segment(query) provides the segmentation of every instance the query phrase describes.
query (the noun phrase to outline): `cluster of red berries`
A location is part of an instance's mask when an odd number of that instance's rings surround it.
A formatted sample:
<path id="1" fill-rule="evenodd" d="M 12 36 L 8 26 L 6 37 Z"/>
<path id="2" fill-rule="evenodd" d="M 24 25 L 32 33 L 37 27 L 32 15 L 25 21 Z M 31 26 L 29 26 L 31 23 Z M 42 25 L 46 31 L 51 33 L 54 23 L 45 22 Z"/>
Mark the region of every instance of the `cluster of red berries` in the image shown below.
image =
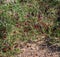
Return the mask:
<path id="1" fill-rule="evenodd" d="M 5 43 L 3 44 L 4 46 L 2 49 L 3 52 L 8 52 L 6 51 L 11 50 L 11 48 L 8 43 Z"/>
<path id="2" fill-rule="evenodd" d="M 20 28 L 20 23 L 16 22 L 15 26 L 18 28 Z"/>
<path id="3" fill-rule="evenodd" d="M 39 24 L 35 24 L 34 27 L 36 29 L 38 29 L 40 27 Z"/>

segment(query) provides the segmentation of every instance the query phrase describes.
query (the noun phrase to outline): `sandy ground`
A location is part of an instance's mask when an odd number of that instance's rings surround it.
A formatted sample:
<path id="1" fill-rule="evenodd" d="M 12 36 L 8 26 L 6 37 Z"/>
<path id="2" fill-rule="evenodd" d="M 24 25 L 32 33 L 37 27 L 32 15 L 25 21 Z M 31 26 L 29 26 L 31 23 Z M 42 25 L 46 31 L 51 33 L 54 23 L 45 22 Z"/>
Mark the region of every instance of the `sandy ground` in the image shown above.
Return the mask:
<path id="1" fill-rule="evenodd" d="M 38 42 L 39 43 L 34 43 L 30 42 L 32 43 L 21 44 L 20 47 L 22 52 L 17 56 L 15 57 L 60 57 L 60 51 L 56 51 L 55 48 L 56 47 L 50 48 L 49 48 L 44 44 L 46 43 L 42 44 Z M 60 49 L 60 48 L 59 47 L 59 49 Z"/>

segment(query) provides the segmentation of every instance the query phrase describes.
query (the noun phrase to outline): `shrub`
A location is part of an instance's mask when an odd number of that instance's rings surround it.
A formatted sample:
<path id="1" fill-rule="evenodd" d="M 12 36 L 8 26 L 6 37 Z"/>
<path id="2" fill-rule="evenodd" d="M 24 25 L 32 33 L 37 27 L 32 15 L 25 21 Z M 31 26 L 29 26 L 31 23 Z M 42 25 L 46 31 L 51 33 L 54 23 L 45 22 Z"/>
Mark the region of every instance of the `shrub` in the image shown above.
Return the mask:
<path id="1" fill-rule="evenodd" d="M 60 42 L 60 20 L 59 13 L 60 11 L 58 5 L 59 7 L 59 2 L 54 0 L 51 1 L 51 0 L 46 1 L 48 0 L 17 0 L 12 2 L 12 0 L 11 1 L 10 0 L 8 4 L 6 1 L 0 1 L 4 3 L 0 3 L 1 7 L 0 5 L 0 55 L 4 57 L 4 56 L 7 57 L 10 55 L 11 56 L 13 55 L 14 56 L 17 52 L 18 54 L 20 49 L 19 46 L 20 41 L 28 42 L 29 40 L 33 40 L 32 41 L 36 39 L 36 36 L 43 34 L 47 34 L 45 35 L 49 36 L 50 40 L 51 39 L 53 40 L 49 42 L 52 44 L 55 44 Z"/>

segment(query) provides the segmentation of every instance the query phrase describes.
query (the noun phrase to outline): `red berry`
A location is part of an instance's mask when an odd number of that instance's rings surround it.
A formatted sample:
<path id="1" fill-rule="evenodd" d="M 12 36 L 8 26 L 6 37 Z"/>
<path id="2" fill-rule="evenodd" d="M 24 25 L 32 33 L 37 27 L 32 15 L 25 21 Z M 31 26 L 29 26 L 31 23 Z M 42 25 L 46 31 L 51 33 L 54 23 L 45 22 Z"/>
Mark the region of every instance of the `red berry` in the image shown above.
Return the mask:
<path id="1" fill-rule="evenodd" d="M 29 14 L 28 12 L 27 17 L 30 17 L 30 13 Z"/>
<path id="2" fill-rule="evenodd" d="M 28 32 L 29 31 L 27 26 L 26 28 L 25 26 L 24 31 L 24 32 Z"/>
<path id="3" fill-rule="evenodd" d="M 6 39 L 6 36 L 3 36 L 3 39 Z"/>
<path id="4" fill-rule="evenodd" d="M 23 24 L 28 25 L 29 25 L 29 23 L 27 21 Z"/>
<path id="5" fill-rule="evenodd" d="M 36 24 L 35 23 L 34 28 L 38 29 L 40 27 L 38 26 L 40 25 Z"/>
<path id="6" fill-rule="evenodd" d="M 18 28 L 20 28 L 20 24 L 18 23 L 17 22 L 15 26 Z"/>
<path id="7" fill-rule="evenodd" d="M 28 32 L 28 30 L 26 29 L 24 29 L 24 32 Z"/>
<path id="8" fill-rule="evenodd" d="M 38 21 L 39 21 L 43 18 L 42 17 L 40 12 L 37 17 L 38 17 Z"/>
<path id="9" fill-rule="evenodd" d="M 4 52 L 6 52 L 8 49 L 6 47 L 1 50 Z"/>

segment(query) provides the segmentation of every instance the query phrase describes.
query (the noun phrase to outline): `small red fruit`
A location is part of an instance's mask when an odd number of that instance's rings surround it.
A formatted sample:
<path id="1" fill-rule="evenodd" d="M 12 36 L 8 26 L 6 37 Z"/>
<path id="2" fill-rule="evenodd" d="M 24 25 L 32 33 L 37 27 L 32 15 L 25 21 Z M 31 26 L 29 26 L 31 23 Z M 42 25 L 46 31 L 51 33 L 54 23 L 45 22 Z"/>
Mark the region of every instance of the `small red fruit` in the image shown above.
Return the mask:
<path id="1" fill-rule="evenodd" d="M 43 18 L 42 17 L 40 12 L 37 16 L 38 17 L 38 21 L 39 21 Z"/>
<path id="2" fill-rule="evenodd" d="M 3 39 L 6 39 L 6 35 L 5 36 L 4 34 Z"/>
<path id="3" fill-rule="evenodd" d="M 34 26 L 35 29 L 38 29 L 39 27 L 38 23 L 37 25 L 36 23 Z"/>
<path id="4" fill-rule="evenodd" d="M 29 22 L 27 21 L 23 23 L 26 25 L 29 25 Z"/>
<path id="5" fill-rule="evenodd" d="M 15 26 L 18 28 L 20 28 L 20 24 L 18 23 L 17 22 Z"/>
<path id="6" fill-rule="evenodd" d="M 24 32 L 28 32 L 28 30 L 26 29 L 24 29 Z"/>
<path id="7" fill-rule="evenodd" d="M 5 47 L 5 48 L 2 49 L 3 52 L 5 52 L 9 49 Z"/>
<path id="8" fill-rule="evenodd" d="M 29 12 L 26 16 L 26 17 L 30 17 L 30 13 Z"/>

